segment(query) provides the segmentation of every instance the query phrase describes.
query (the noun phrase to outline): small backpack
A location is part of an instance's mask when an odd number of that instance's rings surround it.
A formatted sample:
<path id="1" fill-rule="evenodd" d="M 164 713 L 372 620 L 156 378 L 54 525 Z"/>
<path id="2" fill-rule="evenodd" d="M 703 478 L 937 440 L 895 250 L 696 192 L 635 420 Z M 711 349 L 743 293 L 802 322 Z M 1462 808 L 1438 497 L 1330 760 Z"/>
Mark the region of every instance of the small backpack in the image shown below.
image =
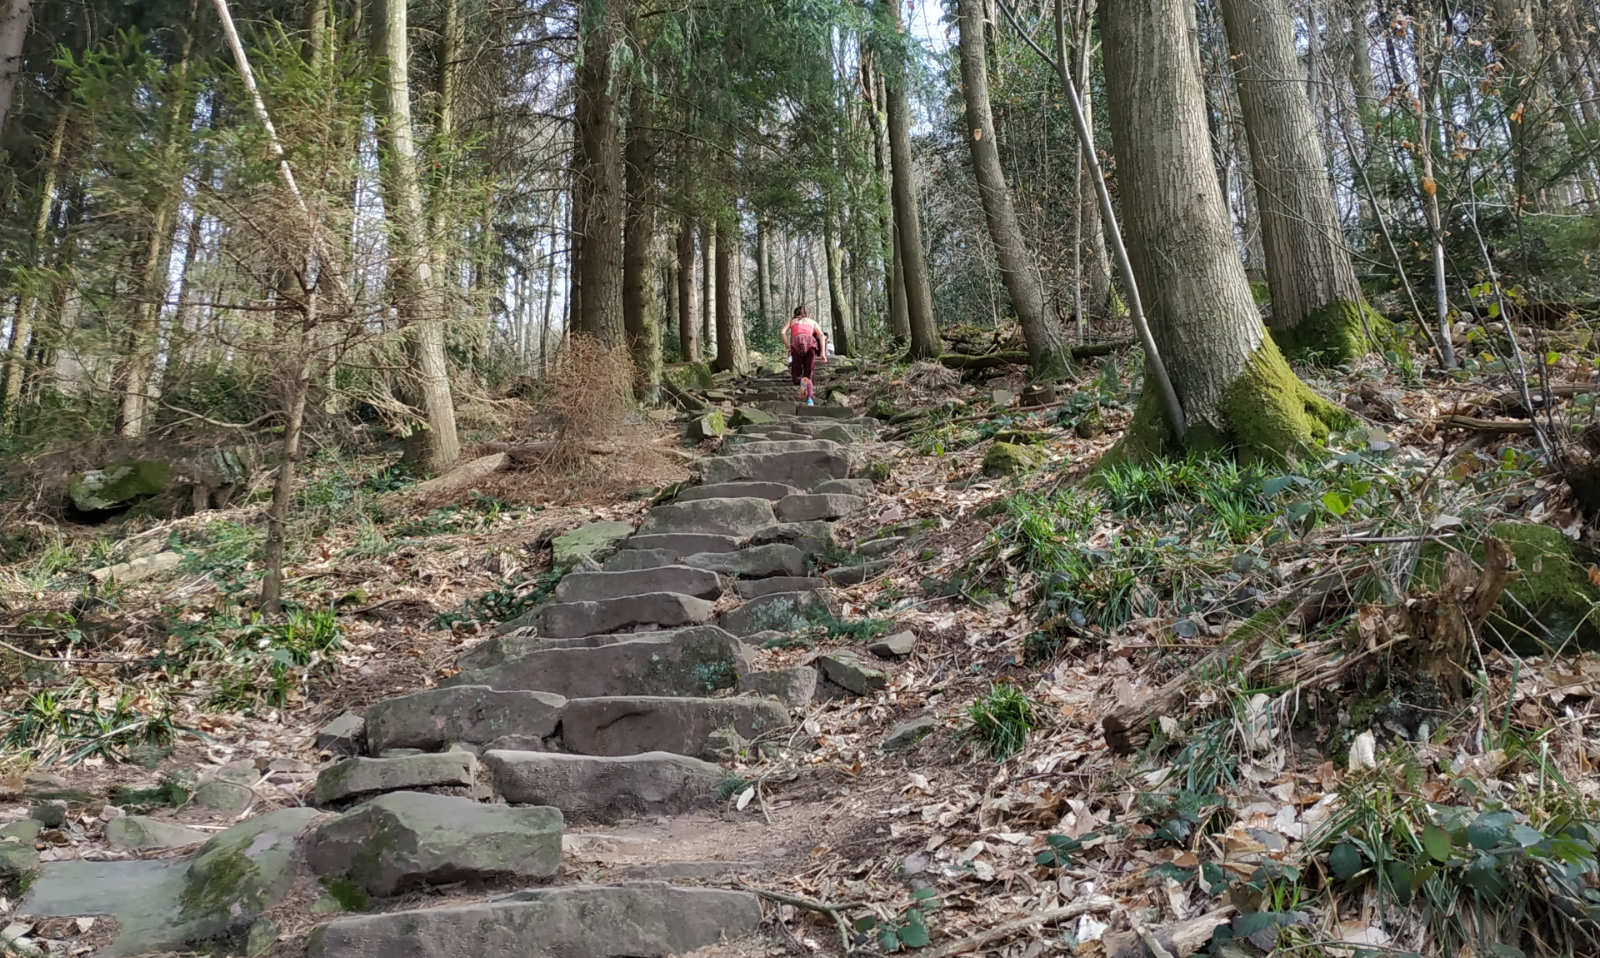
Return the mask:
<path id="1" fill-rule="evenodd" d="M 790 329 L 790 354 L 800 354 L 818 350 L 815 325 L 808 320 L 794 322 Z"/>

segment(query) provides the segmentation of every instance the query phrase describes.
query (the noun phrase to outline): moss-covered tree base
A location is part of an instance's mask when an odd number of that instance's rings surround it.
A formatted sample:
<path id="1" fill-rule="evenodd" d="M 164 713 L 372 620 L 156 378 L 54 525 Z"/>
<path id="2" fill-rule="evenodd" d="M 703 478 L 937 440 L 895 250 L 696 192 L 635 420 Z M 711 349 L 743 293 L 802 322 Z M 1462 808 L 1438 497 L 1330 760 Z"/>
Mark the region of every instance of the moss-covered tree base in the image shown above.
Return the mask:
<path id="1" fill-rule="evenodd" d="M 1271 338 L 1266 338 L 1243 374 L 1225 389 L 1216 415 L 1210 419 L 1191 417 L 1183 442 L 1176 442 L 1163 416 L 1159 400 L 1148 381 L 1130 424 L 1121 441 L 1102 459 L 1102 465 L 1188 452 L 1227 451 L 1245 461 L 1283 461 L 1306 449 L 1324 446 L 1331 432 L 1355 425 L 1354 416 L 1315 393 L 1296 376 Z"/>
<path id="2" fill-rule="evenodd" d="M 1340 300 L 1328 304 L 1305 317 L 1292 327 L 1284 328 L 1274 325 L 1270 330 L 1273 339 L 1283 353 L 1297 361 L 1325 365 L 1335 365 L 1356 360 L 1371 352 L 1385 348 L 1394 341 L 1393 325 L 1363 301 Z"/>

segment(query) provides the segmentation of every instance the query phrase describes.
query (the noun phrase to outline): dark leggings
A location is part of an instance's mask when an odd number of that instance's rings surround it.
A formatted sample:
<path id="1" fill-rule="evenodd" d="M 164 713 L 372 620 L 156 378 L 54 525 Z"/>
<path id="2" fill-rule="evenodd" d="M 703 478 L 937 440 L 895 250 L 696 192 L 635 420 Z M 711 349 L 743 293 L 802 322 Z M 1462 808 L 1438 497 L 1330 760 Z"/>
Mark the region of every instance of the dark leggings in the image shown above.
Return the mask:
<path id="1" fill-rule="evenodd" d="M 817 356 L 817 350 L 807 350 L 803 352 L 790 352 L 791 366 L 791 379 L 797 386 L 803 378 L 813 378 L 814 363 Z"/>

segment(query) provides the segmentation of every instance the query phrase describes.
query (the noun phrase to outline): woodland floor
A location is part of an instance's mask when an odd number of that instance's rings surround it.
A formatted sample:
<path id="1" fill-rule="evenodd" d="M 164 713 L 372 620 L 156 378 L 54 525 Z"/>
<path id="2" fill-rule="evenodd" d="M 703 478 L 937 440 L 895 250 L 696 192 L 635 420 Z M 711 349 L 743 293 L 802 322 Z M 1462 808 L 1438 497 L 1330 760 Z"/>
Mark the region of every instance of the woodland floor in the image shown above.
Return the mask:
<path id="1" fill-rule="evenodd" d="M 1573 822 L 1593 828 L 1600 665 L 1593 656 L 1516 659 L 1481 641 L 1454 652 L 1454 693 L 1424 694 L 1389 673 L 1416 665 L 1393 640 L 1395 613 L 1433 594 L 1400 576 L 1398 595 L 1358 598 L 1327 620 L 1274 638 L 1275 660 L 1245 649 L 1221 678 L 1184 689 L 1180 707 L 1156 717 L 1156 742 L 1126 756 L 1109 747 L 1101 720 L 1146 701 L 1274 602 L 1392 567 L 1422 536 L 1514 517 L 1591 538 L 1564 482 L 1528 465 L 1531 436 L 1445 427 L 1449 414 L 1500 418 L 1509 380 L 1492 372 L 1427 381 L 1378 363 L 1311 379 L 1367 421 L 1334 444 L 1344 461 L 1274 467 L 1152 466 L 1091 486 L 1086 478 L 1129 419 L 1134 386 L 1125 353 L 1081 368 L 1076 384 L 1047 409 L 1017 410 L 1024 377 L 1012 371 L 970 380 L 931 364 L 855 373 L 851 403 L 889 419 L 865 457 L 891 465 L 871 508 L 842 523 L 846 541 L 907 534 L 910 548 L 883 573 L 839 592 L 848 629 L 817 638 L 823 645 L 909 627 L 918 643 L 879 694 L 816 703 L 793 732 L 802 757 L 736 768 L 756 799 L 702 815 L 568 830 L 564 868 L 574 877 L 694 879 L 694 862 L 749 863 L 706 880 L 838 905 L 849 920 L 876 917 L 847 947 L 874 950 L 917 909 L 932 934 L 923 954 L 1113 954 L 1194 953 L 1188 939 L 1249 955 L 1276 942 L 1284 954 L 1483 954 L 1451 937 L 1481 923 L 1505 942 L 1550 941 L 1552 954 L 1600 941 L 1591 919 L 1569 920 L 1538 903 L 1550 888 L 1533 861 L 1472 841 L 1507 886 L 1493 900 L 1478 894 L 1460 848 L 1435 856 L 1438 873 L 1405 879 L 1431 906 L 1397 905 L 1384 850 L 1433 840 L 1420 809 L 1513 810 L 1531 848 Z M 49 530 L 59 544 L 0 571 L 0 737 L 0 823 L 24 816 L 42 781 L 88 791 L 44 858 L 118 857 L 101 842 L 106 807 L 175 777 L 186 782 L 242 757 L 258 760 L 251 808 L 222 815 L 185 809 L 156 812 L 213 831 L 269 807 L 301 804 L 320 756 L 312 737 L 333 716 L 431 683 L 492 624 L 524 611 L 550 561 L 549 538 L 592 519 L 637 519 L 655 490 L 688 477 L 693 455 L 672 424 L 639 417 L 576 478 L 522 466 L 450 498 L 423 502 L 382 478 L 391 456 L 319 461 L 307 483 L 288 592 L 305 611 L 332 610 L 342 639 L 286 673 L 254 652 L 295 642 L 237 612 L 253 581 L 259 503 L 163 522 Z M 770 912 L 768 938 L 712 950 L 721 955 L 838 953 L 848 945 L 825 915 L 784 904 Z M 84 601 L 86 571 L 164 545 L 186 556 L 176 573 Z M 982 464 L 999 430 L 1017 430 L 1042 459 L 1023 475 L 987 477 Z M 105 930 L 62 922 L 30 933 L 84 954 Z M 936 731 L 903 752 L 880 747 L 892 726 L 925 715 Z M 1584 360 L 1556 359 L 1551 378 L 1574 383 L 1591 374 Z M 987 940 L 984 931 L 1066 907 L 1070 913 Z M 283 915 L 285 956 L 314 918 Z M 470 898 L 474 890 L 444 887 L 415 900 Z M 813 646 L 772 654 L 800 664 Z M 1004 732 L 1017 732 L 1021 748 L 1006 755 Z M 14 904 L 0 896 L 0 929 Z M 171 752 L 149 745 L 172 732 Z"/>

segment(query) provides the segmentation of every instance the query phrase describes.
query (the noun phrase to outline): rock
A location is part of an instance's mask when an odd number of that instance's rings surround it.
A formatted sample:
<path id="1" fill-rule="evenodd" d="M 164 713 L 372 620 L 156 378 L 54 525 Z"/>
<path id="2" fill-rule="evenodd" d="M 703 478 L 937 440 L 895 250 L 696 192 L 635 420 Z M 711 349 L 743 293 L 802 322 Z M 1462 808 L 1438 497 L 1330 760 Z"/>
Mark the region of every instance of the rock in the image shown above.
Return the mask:
<path id="1" fill-rule="evenodd" d="M 690 422 L 687 432 L 690 439 L 699 440 L 715 438 L 725 435 L 729 430 L 720 411 L 714 410 L 702 415 Z"/>
<path id="2" fill-rule="evenodd" d="M 760 579 L 742 580 L 735 583 L 736 592 L 741 598 L 748 599 L 779 592 L 793 592 L 816 591 L 828 587 L 828 581 L 818 577 L 790 576 L 784 575 Z"/>
<path id="3" fill-rule="evenodd" d="M 571 700 L 562 721 L 562 738 L 568 752 L 586 755 L 615 756 L 661 751 L 697 757 L 705 753 L 712 731 L 722 727 L 733 727 L 747 739 L 754 739 L 763 732 L 788 724 L 788 710 L 774 700 L 743 697 L 723 699 L 632 696 Z"/>
<path id="4" fill-rule="evenodd" d="M 823 575 L 832 585 L 841 587 L 859 584 L 886 571 L 894 565 L 894 559 L 882 558 L 851 565 L 843 566 L 825 571 Z"/>
<path id="5" fill-rule="evenodd" d="M 733 728 L 724 727 L 713 730 L 708 737 L 702 757 L 710 762 L 732 763 L 748 757 L 750 743 Z"/>
<path id="6" fill-rule="evenodd" d="M 895 725 L 886 737 L 882 746 L 885 751 L 894 751 L 913 745 L 937 729 L 937 721 L 929 715 L 901 722 Z"/>
<path id="7" fill-rule="evenodd" d="M 1045 433 L 1019 429 L 1007 429 L 996 432 L 993 438 L 995 442 L 1001 442 L 1016 445 L 1039 445 L 1045 443 L 1049 438 Z"/>
<path id="8" fill-rule="evenodd" d="M 773 415 L 755 406 L 740 406 L 734 410 L 730 422 L 733 427 L 741 429 L 750 426 L 772 423 L 776 420 Z"/>
<path id="9" fill-rule="evenodd" d="M 1043 454 L 1032 447 L 1000 442 L 994 442 L 984 456 L 982 470 L 984 475 L 995 477 L 1023 474 L 1041 464 L 1044 460 Z"/>
<path id="10" fill-rule="evenodd" d="M 875 485 L 870 480 L 858 478 L 832 479 L 819 484 L 814 488 L 813 492 L 820 495 L 841 495 L 857 497 L 868 497 L 874 493 Z"/>
<path id="11" fill-rule="evenodd" d="M 722 613 L 718 622 L 724 629 L 735 635 L 742 636 L 765 630 L 772 629 L 787 633 L 810 628 L 833 613 L 823 592 L 794 592 L 790 593 L 774 593 L 751 600 L 739 607 Z"/>
<path id="12" fill-rule="evenodd" d="M 819 676 L 815 669 L 803 666 L 774 670 L 747 673 L 739 678 L 738 691 L 776 698 L 792 708 L 801 708 L 810 704 L 815 698 Z"/>
<path id="13" fill-rule="evenodd" d="M 816 661 L 817 667 L 828 680 L 856 695 L 866 695 L 883 689 L 887 686 L 888 676 L 883 672 L 865 665 L 851 652 L 832 652 L 819 656 Z"/>
<path id="14" fill-rule="evenodd" d="M 625 544 L 628 549 L 667 551 L 674 560 L 688 555 L 706 552 L 728 552 L 737 550 L 743 543 L 743 537 L 700 533 L 676 533 L 670 534 L 634 535 Z"/>
<path id="15" fill-rule="evenodd" d="M 367 794 L 431 787 L 470 787 L 475 784 L 476 758 L 468 752 L 455 751 L 439 754 L 423 754 L 392 758 L 349 758 L 329 767 L 318 775 L 314 792 L 315 804 L 325 806 Z"/>
<path id="16" fill-rule="evenodd" d="M 640 625 L 653 625 L 667 628 L 705 623 L 714 617 L 714 603 L 687 595 L 661 592 L 632 595 L 597 601 L 547 604 L 541 609 L 538 618 L 538 630 L 541 635 L 555 637 L 572 637 L 613 632 Z"/>
<path id="17" fill-rule="evenodd" d="M 744 480 L 779 482 L 805 489 L 829 479 L 844 478 L 849 475 L 851 463 L 843 445 L 828 443 L 826 448 L 794 452 L 740 452 L 706 459 L 703 466 L 702 477 L 706 483 L 720 483 Z"/>
<path id="18" fill-rule="evenodd" d="M 367 714 L 368 747 L 375 753 L 394 748 L 416 748 L 434 751 L 456 742 L 514 748 L 543 748 L 545 740 L 554 735 L 567 699 L 546 691 L 497 690 L 482 684 L 453 680 L 451 685 L 382 701 L 369 707 Z"/>
<path id="19" fill-rule="evenodd" d="M 100 512 L 126 505 L 161 493 L 166 487 L 171 474 L 171 466 L 167 462 L 155 460 L 126 460 L 103 469 L 72 475 L 68 481 L 68 494 L 75 508 L 86 513 Z"/>
<path id="20" fill-rule="evenodd" d="M 245 759 L 232 762 L 222 767 L 210 778 L 200 783 L 190 796 L 189 804 L 227 815 L 236 815 L 246 810 L 255 800 L 254 786 L 260 777 L 252 760 Z"/>
<path id="21" fill-rule="evenodd" d="M 313 929 L 308 941 L 307 958 L 457 958 L 480 955 L 496 958 L 657 958 L 684 953 L 754 932 L 763 918 L 759 902 L 750 892 L 632 883 L 625 886 L 579 886 L 533 890 L 490 902 L 341 918 Z"/>
<path id="22" fill-rule="evenodd" d="M 842 424 L 831 424 L 813 433 L 814 438 L 829 440 L 846 446 L 858 442 L 866 441 L 869 437 L 864 430 Z"/>
<path id="23" fill-rule="evenodd" d="M 60 828 L 65 822 L 68 808 L 64 802 L 48 802 L 37 805 L 30 809 L 30 818 L 40 823 L 44 828 Z"/>
<path id="24" fill-rule="evenodd" d="M 1017 394 L 1011 390 L 1002 388 L 998 388 L 991 392 L 991 400 L 993 405 L 998 408 L 1008 407 L 1015 402 L 1017 398 Z"/>
<path id="25" fill-rule="evenodd" d="M 181 554 L 176 552 L 163 552 L 155 555 L 142 557 L 91 571 L 89 575 L 98 585 L 103 586 L 113 582 L 125 584 L 149 578 L 177 568 L 182 560 Z"/>
<path id="26" fill-rule="evenodd" d="M 347 754 L 359 754 L 363 746 L 365 734 L 365 720 L 360 716 L 350 712 L 345 712 L 334 719 L 317 732 L 314 744 L 317 749 Z"/>
<path id="27" fill-rule="evenodd" d="M 656 507 L 647 513 L 641 527 L 642 534 L 687 533 L 706 533 L 743 537 L 774 522 L 773 504 L 768 500 L 754 496 L 730 499 L 704 499 L 670 503 Z"/>
<path id="28" fill-rule="evenodd" d="M 836 519 L 862 509 L 869 503 L 862 497 L 838 494 L 802 494 L 788 497 L 778 502 L 775 511 L 778 518 L 784 522 L 797 522 Z"/>
<path id="29" fill-rule="evenodd" d="M 730 482 L 711 485 L 702 485 L 690 487 L 681 491 L 675 498 L 676 503 L 706 499 L 733 498 L 762 498 L 771 501 L 776 501 L 799 492 L 797 488 L 783 483 L 769 482 Z"/>
<path id="30" fill-rule="evenodd" d="M 627 523 L 612 521 L 600 521 L 586 524 L 570 531 L 552 540 L 553 560 L 557 567 L 569 566 L 584 558 L 600 559 L 614 550 L 619 542 L 633 534 L 633 527 Z"/>
<path id="31" fill-rule="evenodd" d="M 603 570 L 608 572 L 633 571 L 658 567 L 675 563 L 679 557 L 675 552 L 658 549 L 622 549 L 607 558 L 603 565 Z"/>
<path id="32" fill-rule="evenodd" d="M 916 636 L 912 631 L 899 631 L 869 645 L 868 651 L 874 655 L 885 658 L 899 658 L 909 656 L 915 648 Z"/>
<path id="33" fill-rule="evenodd" d="M 797 405 L 794 411 L 797 416 L 812 418 L 847 419 L 856 417 L 856 411 L 848 406 L 834 404 L 830 405 L 807 406 Z"/>
<path id="34" fill-rule="evenodd" d="M 1058 394 L 1055 385 L 1051 383 L 1035 383 L 1026 387 L 1021 394 L 1020 399 L 1021 404 L 1025 406 L 1043 405 L 1057 402 Z"/>
<path id="35" fill-rule="evenodd" d="M 578 821 L 609 822 L 626 817 L 673 814 L 715 803 L 718 788 L 727 775 L 721 767 L 697 759 L 659 751 L 619 756 L 594 756 L 536 752 L 492 750 L 484 754 L 484 763 L 489 772 L 496 792 L 509 803 L 557 806 L 568 818 Z"/>
<path id="36" fill-rule="evenodd" d="M 378 797 L 313 830 L 307 842 L 307 862 L 319 876 L 347 878 L 372 896 L 385 897 L 423 885 L 457 881 L 540 880 L 553 876 L 560 866 L 563 817 L 558 809 L 541 805 L 516 808 L 478 804 L 473 799 L 416 792 L 398 792 Z"/>
<path id="37" fill-rule="evenodd" d="M 860 544 L 856 548 L 856 554 L 873 557 L 885 556 L 895 551 L 907 541 L 907 536 L 890 536 L 871 540 Z"/>
<path id="38" fill-rule="evenodd" d="M 775 543 L 791 545 L 808 554 L 817 554 L 838 546 L 832 524 L 821 520 L 779 523 L 757 531 L 749 537 L 750 546 L 756 546 Z"/>
<path id="39" fill-rule="evenodd" d="M 37 839 L 45 827 L 43 823 L 35 819 L 30 818 L 0 826 L 0 844 L 9 839 L 13 839 L 17 842 L 24 845 L 32 845 Z"/>
<path id="40" fill-rule="evenodd" d="M 105 827 L 104 836 L 110 847 L 132 851 L 162 850 L 183 847 L 206 842 L 213 834 L 196 830 L 174 823 L 139 815 L 130 815 L 109 822 Z"/>
<path id="41" fill-rule="evenodd" d="M 619 642 L 591 647 L 541 650 L 489 668 L 455 676 L 448 682 L 502 689 L 542 689 L 572 698 L 588 698 L 621 695 L 706 695 L 734 685 L 738 675 L 750 668 L 750 653 L 742 642 L 715 626 L 686 629 L 652 638 L 617 637 Z"/>
<path id="42" fill-rule="evenodd" d="M 0 842 L 0 888 L 17 882 L 32 874 L 40 866 L 40 856 L 31 843 L 7 842 Z"/>
<path id="43" fill-rule="evenodd" d="M 802 577 L 806 571 L 806 556 L 801 550 L 791 545 L 775 543 L 755 546 L 733 553 L 705 553 L 688 556 L 682 561 L 686 565 L 743 578 L 762 578 L 776 575 Z"/>
<path id="44" fill-rule="evenodd" d="M 464 671 L 470 671 L 503 663 L 535 652 L 567 648 L 591 648 L 624 640 L 635 640 L 655 638 L 669 638 L 700 625 L 673 629 L 560 637 L 538 636 L 530 629 L 494 638 L 470 649 L 457 660 L 457 666 Z"/>
<path id="45" fill-rule="evenodd" d="M 558 602 L 595 601 L 639 594 L 668 592 L 689 595 L 704 599 L 717 599 L 722 593 L 724 584 L 720 577 L 711 571 L 682 565 L 669 565 L 643 570 L 604 572 L 573 572 L 564 577 L 556 587 L 553 598 Z"/>

